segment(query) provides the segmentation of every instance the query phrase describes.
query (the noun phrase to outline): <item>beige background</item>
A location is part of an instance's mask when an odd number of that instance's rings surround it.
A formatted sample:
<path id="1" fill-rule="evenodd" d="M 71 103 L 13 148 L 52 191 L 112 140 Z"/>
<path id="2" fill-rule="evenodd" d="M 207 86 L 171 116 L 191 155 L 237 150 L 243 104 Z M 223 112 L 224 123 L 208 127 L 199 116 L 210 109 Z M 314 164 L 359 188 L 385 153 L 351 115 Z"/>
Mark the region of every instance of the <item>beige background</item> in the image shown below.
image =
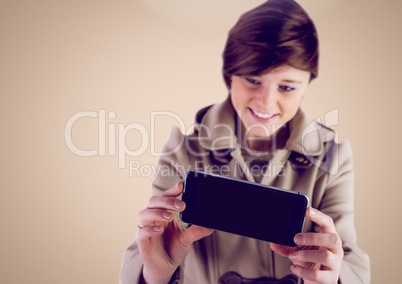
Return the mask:
<path id="1" fill-rule="evenodd" d="M 138 177 L 129 167 L 129 163 L 138 163 L 144 175 L 157 161 L 151 154 L 151 140 L 156 151 L 160 150 L 172 124 L 179 124 L 172 116 L 157 116 L 154 123 L 155 135 L 146 143 L 138 130 L 128 132 L 124 145 L 134 150 L 149 146 L 140 157 L 127 157 L 125 169 L 118 168 L 118 149 L 91 157 L 82 157 L 71 152 L 64 141 L 65 124 L 72 115 L 84 111 L 114 112 L 116 117 L 106 118 L 107 129 L 140 124 L 150 133 L 152 111 L 170 111 L 179 115 L 187 128 L 192 123 L 194 112 L 201 107 L 225 99 L 226 93 L 221 75 L 221 55 L 228 30 L 242 12 L 262 2 L 255 0 L 188 1 L 184 0 L 78 1 L 20 1 L 2 0 L 0 4 L 0 121 L 1 125 L 0 196 L 1 244 L 0 283 L 117 283 L 121 259 L 124 249 L 135 236 L 137 213 L 149 198 L 151 177 Z M 356 174 L 356 223 L 359 245 L 370 254 L 372 263 L 372 283 L 394 283 L 400 276 L 401 193 L 399 180 L 401 155 L 400 145 L 401 65 L 401 2 L 394 0 L 375 1 L 371 0 L 302 0 L 302 4 L 316 23 L 321 40 L 321 68 L 318 80 L 312 83 L 304 102 L 304 108 L 311 116 L 324 120 L 326 112 L 338 111 L 338 118 L 327 119 L 338 131 L 340 140 L 350 139 L 353 145 Z M 98 118 L 82 118 L 75 123 L 72 131 L 73 141 L 80 149 L 98 149 Z M 114 131 L 106 131 L 107 138 Z M 116 149 L 119 140 L 116 133 Z"/>

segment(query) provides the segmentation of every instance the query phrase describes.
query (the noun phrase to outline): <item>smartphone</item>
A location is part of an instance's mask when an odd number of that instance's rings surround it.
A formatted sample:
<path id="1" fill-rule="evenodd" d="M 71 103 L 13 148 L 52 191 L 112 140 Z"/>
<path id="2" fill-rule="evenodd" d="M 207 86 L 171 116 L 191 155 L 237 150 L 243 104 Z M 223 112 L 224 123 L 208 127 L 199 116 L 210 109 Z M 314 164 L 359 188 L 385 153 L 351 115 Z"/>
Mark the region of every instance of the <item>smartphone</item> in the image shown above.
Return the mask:
<path id="1" fill-rule="evenodd" d="M 309 198 L 305 194 L 250 182 L 198 171 L 188 171 L 185 177 L 182 199 L 186 204 L 186 208 L 180 215 L 181 220 L 187 223 L 215 229 L 231 233 L 288 246 L 296 246 L 293 239 L 296 234 L 302 231 Z"/>

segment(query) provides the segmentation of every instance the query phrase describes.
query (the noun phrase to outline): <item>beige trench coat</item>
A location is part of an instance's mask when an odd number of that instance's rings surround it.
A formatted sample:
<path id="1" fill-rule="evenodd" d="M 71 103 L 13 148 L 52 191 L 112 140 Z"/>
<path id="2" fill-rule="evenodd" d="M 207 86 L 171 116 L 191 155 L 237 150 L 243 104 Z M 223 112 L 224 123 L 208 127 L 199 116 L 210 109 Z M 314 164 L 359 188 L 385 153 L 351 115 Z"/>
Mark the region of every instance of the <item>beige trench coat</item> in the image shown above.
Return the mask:
<path id="1" fill-rule="evenodd" d="M 296 115 L 288 124 L 290 135 L 283 149 L 278 149 L 269 164 L 260 183 L 304 193 L 309 197 L 311 206 L 332 217 L 343 243 L 344 255 L 340 275 L 340 283 L 357 284 L 370 282 L 370 270 L 369 257 L 356 245 L 356 234 L 354 224 L 354 183 L 351 147 L 347 141 L 339 144 L 334 142 L 335 133 L 318 122 L 308 119 L 300 108 Z M 171 187 L 184 177 L 185 172 L 189 169 L 203 170 L 254 182 L 254 178 L 240 150 L 241 140 L 236 129 L 237 125 L 235 112 L 229 97 L 224 102 L 202 109 L 197 113 L 195 129 L 191 135 L 184 136 L 178 128 L 173 128 L 170 136 L 162 151 L 167 154 L 160 158 L 157 175 L 153 183 L 153 194 L 157 195 Z M 188 255 L 173 277 L 172 283 L 219 283 L 220 278 L 234 272 L 247 279 L 266 278 L 281 279 L 293 274 L 290 272 L 291 261 L 271 251 L 269 243 L 215 230 L 213 234 L 194 243 Z M 120 284 L 139 283 L 142 267 L 142 262 L 135 240 L 127 250 L 124 256 L 120 278 Z M 319 229 L 306 218 L 303 231 L 316 231 Z M 177 218 L 182 226 L 187 226 Z"/>

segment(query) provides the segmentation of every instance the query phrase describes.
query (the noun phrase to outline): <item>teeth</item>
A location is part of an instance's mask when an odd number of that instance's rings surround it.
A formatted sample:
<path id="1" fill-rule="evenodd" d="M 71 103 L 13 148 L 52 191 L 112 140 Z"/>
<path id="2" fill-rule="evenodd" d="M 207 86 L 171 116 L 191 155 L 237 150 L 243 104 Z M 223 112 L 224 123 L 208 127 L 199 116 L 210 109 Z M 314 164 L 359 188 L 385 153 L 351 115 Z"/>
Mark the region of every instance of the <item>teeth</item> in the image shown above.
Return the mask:
<path id="1" fill-rule="evenodd" d="M 258 112 L 253 109 L 252 108 L 252 112 L 255 113 L 253 114 L 260 118 L 265 119 L 271 118 L 271 117 L 275 115 L 273 114 L 266 114 Z"/>

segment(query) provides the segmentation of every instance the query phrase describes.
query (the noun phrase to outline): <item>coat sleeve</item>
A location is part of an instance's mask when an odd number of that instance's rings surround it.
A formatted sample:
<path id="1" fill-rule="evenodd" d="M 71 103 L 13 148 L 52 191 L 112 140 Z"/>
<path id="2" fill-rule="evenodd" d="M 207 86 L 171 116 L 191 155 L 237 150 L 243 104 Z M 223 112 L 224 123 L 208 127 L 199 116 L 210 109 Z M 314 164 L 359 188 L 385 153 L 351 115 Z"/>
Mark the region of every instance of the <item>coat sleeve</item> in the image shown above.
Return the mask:
<path id="1" fill-rule="evenodd" d="M 341 265 L 340 278 L 340 283 L 366 284 L 370 282 L 370 263 L 368 255 L 357 246 L 357 238 L 354 223 L 354 177 L 352 155 L 350 142 L 346 141 L 340 144 L 335 144 L 330 159 L 330 168 L 327 174 L 328 176 L 326 189 L 319 208 L 322 212 L 332 217 L 338 233 L 342 239 L 344 254 L 344 258 Z"/>
<path id="2" fill-rule="evenodd" d="M 177 127 L 173 127 L 167 142 L 164 146 L 157 167 L 157 173 L 153 180 L 152 187 L 152 195 L 161 195 L 162 192 L 170 188 L 182 179 L 185 173 L 189 168 L 188 156 L 184 146 L 186 138 Z M 127 249 L 124 254 L 120 273 L 120 284 L 130 284 L 141 283 L 142 268 L 143 264 L 136 240 Z M 170 283 L 181 283 L 180 274 L 181 276 L 181 267 L 179 267 L 172 277 Z M 181 226 L 185 226 L 188 224 L 182 223 L 176 214 L 176 219 Z"/>
<path id="3" fill-rule="evenodd" d="M 121 268 L 120 275 L 120 279 L 119 284 L 131 284 L 140 283 L 140 280 L 142 272 L 142 268 L 143 266 L 141 257 L 139 253 L 138 247 L 136 242 L 134 241 L 127 249 L 124 255 Z"/>

